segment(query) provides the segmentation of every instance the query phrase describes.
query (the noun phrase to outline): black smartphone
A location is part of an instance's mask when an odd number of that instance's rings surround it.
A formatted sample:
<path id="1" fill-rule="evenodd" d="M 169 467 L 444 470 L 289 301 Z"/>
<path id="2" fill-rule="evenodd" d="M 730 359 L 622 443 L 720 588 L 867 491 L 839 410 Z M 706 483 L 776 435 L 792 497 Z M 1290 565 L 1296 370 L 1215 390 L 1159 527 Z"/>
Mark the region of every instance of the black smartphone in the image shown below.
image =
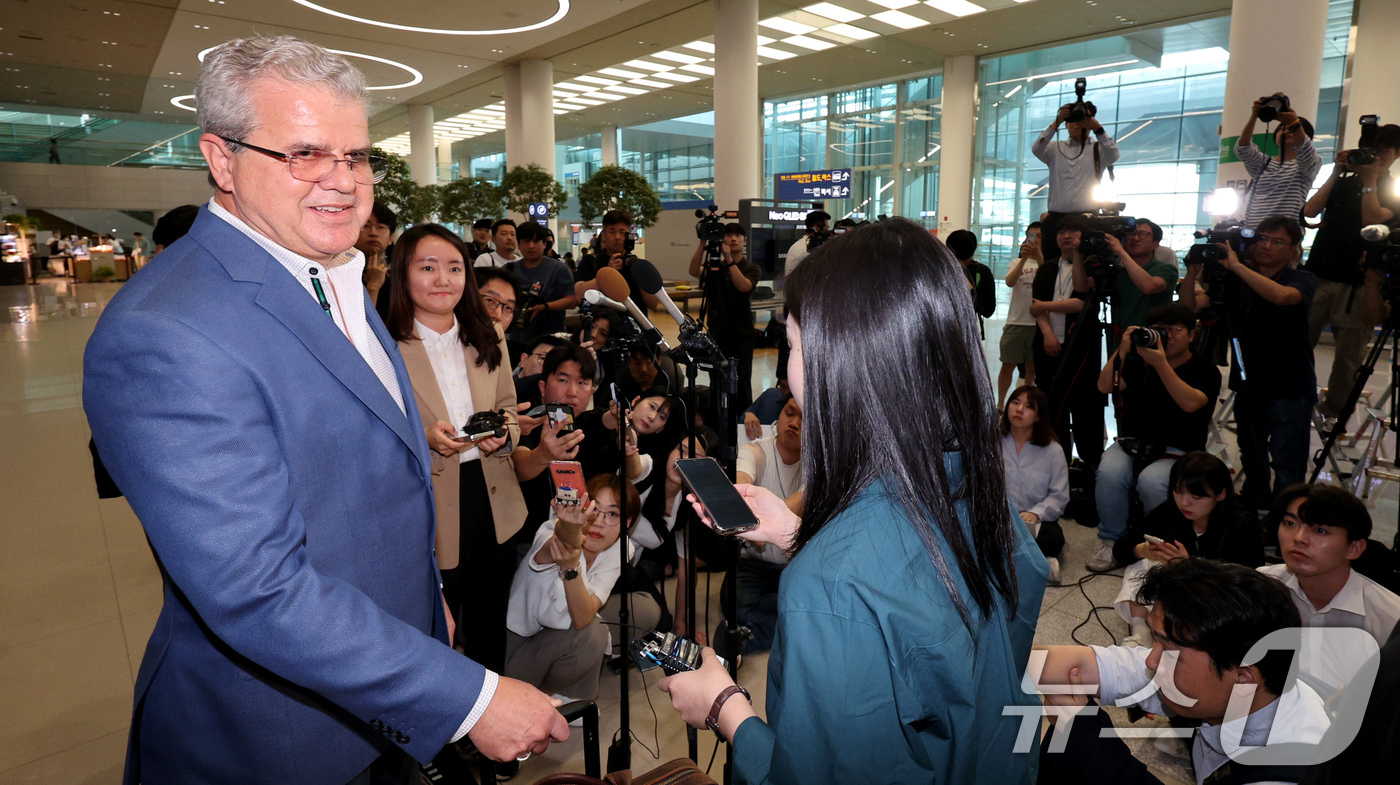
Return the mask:
<path id="1" fill-rule="evenodd" d="M 695 495 L 718 534 L 731 535 L 751 530 L 757 527 L 758 521 L 749 507 L 717 462 L 713 458 L 680 459 L 675 464 L 686 486 Z"/>
<path id="2" fill-rule="evenodd" d="M 545 412 L 550 423 L 559 423 L 559 433 L 568 433 L 574 429 L 574 422 L 573 407 L 563 403 L 552 402 L 545 405 Z"/>

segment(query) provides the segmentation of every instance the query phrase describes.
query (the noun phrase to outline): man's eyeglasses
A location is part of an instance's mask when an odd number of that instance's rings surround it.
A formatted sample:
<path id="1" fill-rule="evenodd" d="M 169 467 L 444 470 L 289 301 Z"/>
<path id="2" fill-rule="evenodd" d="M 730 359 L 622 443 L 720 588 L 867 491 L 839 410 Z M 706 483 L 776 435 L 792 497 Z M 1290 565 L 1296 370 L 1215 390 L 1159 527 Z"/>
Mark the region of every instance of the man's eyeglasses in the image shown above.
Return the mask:
<path id="1" fill-rule="evenodd" d="M 1150 326 L 1152 329 L 1174 335 L 1179 335 L 1188 332 L 1188 328 L 1184 326 L 1176 324 L 1170 325 L 1156 324 Z"/>
<path id="2" fill-rule="evenodd" d="M 498 310 L 506 316 L 510 316 L 514 314 L 516 306 L 499 301 L 490 295 L 482 294 L 481 297 L 486 307 L 490 310 Z"/>
<path id="3" fill-rule="evenodd" d="M 1286 248 L 1292 245 L 1291 239 L 1280 237 L 1271 237 L 1257 236 L 1255 242 L 1259 244 L 1269 245 L 1275 248 Z"/>
<path id="4" fill-rule="evenodd" d="M 375 184 L 381 182 L 387 174 L 388 162 L 387 158 L 361 153 L 350 153 L 342 160 L 333 153 L 319 150 L 300 150 L 289 153 L 283 153 L 249 144 L 247 142 L 220 136 L 227 143 L 241 146 L 287 163 L 292 177 L 301 181 L 319 183 L 333 177 L 336 163 L 345 162 L 355 182 L 362 184 Z"/>

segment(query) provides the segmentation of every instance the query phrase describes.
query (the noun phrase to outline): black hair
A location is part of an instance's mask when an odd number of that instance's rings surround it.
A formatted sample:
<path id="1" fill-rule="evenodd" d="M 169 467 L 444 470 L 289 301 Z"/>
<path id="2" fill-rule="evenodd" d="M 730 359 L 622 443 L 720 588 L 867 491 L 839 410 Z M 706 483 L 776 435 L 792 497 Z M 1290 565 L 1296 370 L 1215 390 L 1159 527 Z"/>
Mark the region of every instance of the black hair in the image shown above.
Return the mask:
<path id="1" fill-rule="evenodd" d="M 507 218 L 504 219 L 498 219 L 493 222 L 491 226 L 491 231 L 493 235 L 497 233 L 498 229 L 503 226 L 509 226 L 516 229 L 516 224 L 514 220 Z"/>
<path id="2" fill-rule="evenodd" d="M 387 227 L 391 235 L 397 230 L 398 224 L 398 219 L 393 210 L 377 199 L 373 202 L 372 211 L 373 217 L 381 224 Z"/>
<path id="3" fill-rule="evenodd" d="M 517 243 L 528 239 L 546 242 L 548 238 L 545 228 L 541 226 L 533 221 L 528 221 L 515 226 Z"/>
<path id="4" fill-rule="evenodd" d="M 850 218 L 844 218 L 835 222 L 834 227 L 851 228 L 857 226 L 857 222 Z"/>
<path id="5" fill-rule="evenodd" d="M 1252 568 L 1200 558 L 1175 560 L 1155 566 L 1146 573 L 1134 600 L 1140 604 L 1161 607 L 1164 637 L 1178 646 L 1199 650 L 1207 654 L 1217 675 L 1238 666 L 1254 644 L 1272 632 L 1301 626 L 1300 616 L 1288 588 L 1281 582 Z M 1287 650 L 1272 650 L 1256 663 L 1265 687 L 1274 696 L 1284 693 L 1293 653 Z"/>
<path id="6" fill-rule="evenodd" d="M 520 279 L 507 269 L 487 266 L 473 268 L 475 280 L 478 289 L 484 286 L 493 280 L 499 280 L 509 285 L 518 297 L 521 286 Z"/>
<path id="7" fill-rule="evenodd" d="M 618 209 L 613 209 L 605 213 L 601 220 L 603 227 L 619 224 L 626 224 L 629 228 L 632 224 L 631 216 L 625 211 Z"/>
<path id="8" fill-rule="evenodd" d="M 950 233 L 945 241 L 948 248 L 958 260 L 970 259 L 978 247 L 977 237 L 972 232 L 965 230 L 957 230 Z"/>
<path id="9" fill-rule="evenodd" d="M 1057 226 L 1057 233 L 1067 231 L 1078 231 L 1083 232 L 1087 230 L 1089 225 L 1086 216 L 1076 213 L 1061 216 Z"/>
<path id="10" fill-rule="evenodd" d="M 1298 518 L 1307 525 L 1326 526 L 1345 528 L 1349 542 L 1368 539 L 1372 531 L 1372 522 L 1369 512 L 1361 501 L 1343 488 L 1329 485 L 1298 483 L 1281 491 L 1275 504 L 1275 518 L 1281 519 L 1290 504 L 1297 499 L 1305 499 L 1298 511 Z"/>
<path id="11" fill-rule="evenodd" d="M 1205 451 L 1193 451 L 1183 455 L 1175 461 L 1170 472 L 1168 488 L 1173 493 L 1180 491 L 1198 497 L 1215 497 L 1223 491 L 1225 495 L 1221 501 L 1217 502 L 1211 514 L 1208 529 L 1215 529 L 1217 523 L 1228 525 L 1237 520 L 1238 500 L 1229 468 L 1221 459 Z"/>
<path id="12" fill-rule="evenodd" d="M 1012 392 L 1007 398 L 1000 419 L 1000 427 L 1002 435 L 1009 435 L 1011 431 L 1009 412 L 1010 404 L 1019 397 L 1025 396 L 1025 402 L 1037 415 L 1037 420 L 1032 427 L 1030 443 L 1037 446 L 1047 446 L 1058 441 L 1051 419 L 1052 413 L 1048 397 L 1042 388 L 1032 385 L 1023 385 Z"/>
<path id="13" fill-rule="evenodd" d="M 487 218 L 480 218 L 475 221 L 472 226 L 472 230 L 490 230 L 492 227 L 493 219 Z"/>
<path id="14" fill-rule="evenodd" d="M 1164 232 L 1159 225 L 1147 218 L 1137 218 L 1135 222 L 1135 226 L 1139 226 L 1146 225 L 1150 227 L 1154 241 L 1160 243 L 1164 236 Z"/>
<path id="15" fill-rule="evenodd" d="M 151 237 L 153 244 L 167 248 L 172 245 L 189 231 L 198 215 L 199 209 L 198 205 L 182 205 L 169 211 L 156 221 Z"/>
<path id="16" fill-rule="evenodd" d="M 1159 324 L 1172 325 L 1180 325 L 1190 330 L 1196 329 L 1198 322 L 1196 313 L 1188 306 L 1182 302 L 1179 301 L 1153 307 L 1148 312 L 1146 316 L 1146 324 L 1151 325 Z"/>
<path id="17" fill-rule="evenodd" d="M 1310 139 L 1314 138 L 1314 127 L 1308 119 L 1300 116 L 1298 120 L 1306 136 Z M 1274 130 L 1275 137 L 1287 128 L 1281 125 Z"/>
<path id="18" fill-rule="evenodd" d="M 457 234 L 438 224 L 417 224 L 405 232 L 394 245 L 389 273 L 392 283 L 386 328 L 396 341 L 409 341 L 414 335 L 415 306 L 411 298 L 411 288 L 408 282 L 410 263 L 419 243 L 430 237 L 436 237 L 449 243 L 461 255 L 463 267 L 471 265 L 469 250 Z M 477 351 L 478 365 L 483 364 L 493 372 L 502 361 L 504 339 L 481 300 L 477 286 L 478 277 L 467 273 L 461 297 L 453 309 L 457 319 L 459 340 Z"/>
<path id="19" fill-rule="evenodd" d="M 1282 229 L 1288 234 L 1292 246 L 1298 246 L 1303 238 L 1303 231 L 1296 219 L 1282 215 L 1274 215 L 1266 218 L 1259 223 L 1255 230 L 1256 237 L 1264 232 Z"/>
<path id="20" fill-rule="evenodd" d="M 815 231 L 820 225 L 831 222 L 831 215 L 823 210 L 813 210 L 806 215 L 805 220 L 805 226 L 808 231 Z"/>
<path id="21" fill-rule="evenodd" d="M 574 344 L 570 343 L 551 350 L 544 360 L 542 374 L 546 379 L 558 371 L 560 366 L 568 362 L 575 362 L 579 364 L 581 375 L 587 379 L 593 379 L 596 375 L 596 361 L 590 352 Z"/>
<path id="22" fill-rule="evenodd" d="M 724 225 L 724 233 L 726 236 L 733 235 L 738 235 L 747 237 L 747 233 L 741 224 L 737 222 L 731 222 Z"/>
<path id="23" fill-rule="evenodd" d="M 1040 229 L 1042 226 L 1042 222 L 1037 220 L 1030 223 L 1027 227 L 1026 231 L 1028 231 L 1036 229 Z"/>
<path id="24" fill-rule="evenodd" d="M 1400 125 L 1392 124 L 1388 124 L 1378 128 L 1373 143 L 1376 148 L 1396 151 L 1400 151 Z"/>
<path id="25" fill-rule="evenodd" d="M 562 337 L 552 334 L 545 334 L 536 336 L 525 343 L 524 347 L 525 355 L 533 354 L 536 349 L 541 345 L 548 345 L 552 347 L 556 347 L 568 345 L 569 341 Z"/>
<path id="26" fill-rule="evenodd" d="M 974 632 L 969 604 L 989 618 L 1001 594 L 1010 619 L 1019 602 L 1014 555 L 1017 533 L 1009 516 L 993 393 L 962 268 L 947 249 L 922 226 L 898 216 L 849 231 L 822 245 L 799 265 L 786 283 L 789 311 L 802 327 L 805 417 L 813 424 L 804 436 L 804 483 L 808 491 L 806 509 L 792 547 L 794 556 L 874 483 L 883 482 L 887 496 L 907 515 L 967 630 Z M 905 406 L 891 407 L 868 406 L 867 390 L 890 386 L 906 391 Z M 869 352 L 870 340 L 886 335 L 902 335 L 882 353 Z M 953 451 L 961 454 L 961 477 L 949 473 L 944 457 Z M 966 503 L 967 530 L 961 523 L 958 504 Z M 959 589 L 956 568 L 967 588 Z"/>

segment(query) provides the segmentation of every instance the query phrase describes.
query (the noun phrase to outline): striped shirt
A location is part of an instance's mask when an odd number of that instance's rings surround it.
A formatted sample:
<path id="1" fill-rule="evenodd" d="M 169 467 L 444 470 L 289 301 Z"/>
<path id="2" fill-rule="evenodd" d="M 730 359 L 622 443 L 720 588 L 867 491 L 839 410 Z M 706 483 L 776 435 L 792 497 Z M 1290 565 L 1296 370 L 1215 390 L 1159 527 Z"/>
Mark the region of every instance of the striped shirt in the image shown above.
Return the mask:
<path id="1" fill-rule="evenodd" d="M 1309 139 L 1304 138 L 1293 159 L 1282 163 L 1265 155 L 1249 140 L 1235 146 L 1236 154 L 1254 180 L 1252 192 L 1245 214 L 1244 224 L 1252 229 L 1266 218 L 1277 215 L 1298 219 L 1322 162 Z"/>

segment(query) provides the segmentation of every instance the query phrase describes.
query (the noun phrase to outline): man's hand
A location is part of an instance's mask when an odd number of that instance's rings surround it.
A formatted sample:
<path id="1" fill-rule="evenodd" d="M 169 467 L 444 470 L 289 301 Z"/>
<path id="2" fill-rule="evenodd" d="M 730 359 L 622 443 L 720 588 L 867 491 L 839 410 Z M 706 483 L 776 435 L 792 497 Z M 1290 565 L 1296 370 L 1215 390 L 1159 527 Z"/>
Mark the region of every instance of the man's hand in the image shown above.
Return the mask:
<path id="1" fill-rule="evenodd" d="M 1118 356 L 1121 358 L 1126 358 L 1134 347 L 1131 341 L 1131 333 L 1141 328 L 1134 326 L 1126 328 L 1123 334 L 1118 349 Z"/>
<path id="2" fill-rule="evenodd" d="M 537 318 L 548 310 L 548 306 L 545 304 L 536 304 L 529 309 L 530 315 L 531 313 L 529 320 L 532 321 Z"/>
<path id="3" fill-rule="evenodd" d="M 1023 258 L 1032 259 L 1043 264 L 1043 250 L 1039 241 L 1031 240 L 1025 240 L 1020 247 L 1020 254 Z"/>
<path id="4" fill-rule="evenodd" d="M 1226 243 L 1216 243 L 1217 247 L 1220 248 L 1226 252 L 1226 259 L 1221 263 L 1227 270 L 1238 275 L 1244 266 L 1237 255 L 1234 249 Z"/>
<path id="5" fill-rule="evenodd" d="M 1071 113 L 1071 104 L 1067 104 L 1062 106 L 1057 114 L 1055 124 L 1058 125 L 1066 122 Z"/>
<path id="6" fill-rule="evenodd" d="M 1137 347 L 1138 353 L 1146 364 L 1158 371 L 1159 375 L 1168 364 L 1164 350 L 1160 340 L 1157 344 L 1151 347 Z"/>
<path id="7" fill-rule="evenodd" d="M 1252 105 L 1251 117 L 1257 118 L 1260 110 L 1268 97 L 1262 97 L 1255 100 Z"/>
<path id="8" fill-rule="evenodd" d="M 1028 524 L 1036 524 L 1041 520 L 1037 514 L 1029 512 L 1022 512 L 1018 514 L 1024 522 Z"/>
<path id="9" fill-rule="evenodd" d="M 569 725 L 556 709 L 562 704 L 524 682 L 501 676 L 495 691 L 485 711 L 468 734 L 476 748 L 493 761 L 508 762 L 533 754 L 541 754 L 547 749 L 551 740 L 561 742 L 569 739 Z"/>
<path id="10" fill-rule="evenodd" d="M 1053 334 L 1044 336 L 1043 347 L 1047 355 L 1051 357 L 1057 357 L 1061 354 L 1062 346 L 1060 342 Z"/>
<path id="11" fill-rule="evenodd" d="M 790 548 L 802 520 L 788 508 L 785 501 L 772 492 L 758 485 L 736 484 L 735 486 L 759 522 L 757 528 L 734 535 L 748 541 L 762 544 L 773 543 L 784 549 Z M 693 494 L 689 494 L 686 498 L 692 505 L 702 522 L 713 529 L 715 525 Z"/>
<path id="12" fill-rule="evenodd" d="M 1351 150 L 1341 150 L 1337 152 L 1334 161 L 1334 167 L 1330 176 L 1334 179 L 1349 168 L 1347 162 L 1347 158 Z"/>
<path id="13" fill-rule="evenodd" d="M 1103 126 L 1091 115 L 1086 114 L 1083 120 L 1080 121 L 1081 125 L 1090 131 L 1096 133 L 1102 130 Z"/>
<path id="14" fill-rule="evenodd" d="M 748 439 L 753 440 L 760 438 L 762 431 L 762 425 L 757 415 L 751 412 L 746 412 L 744 416 L 744 423 L 746 435 Z"/>
<path id="15" fill-rule="evenodd" d="M 467 442 L 455 439 L 458 430 L 450 423 L 443 421 L 437 421 L 425 429 L 425 434 L 431 448 L 445 457 L 450 457 L 457 454 L 471 445 Z"/>
<path id="16" fill-rule="evenodd" d="M 624 253 L 615 253 L 609 259 L 608 266 L 619 271 L 623 270 L 624 266 Z"/>
<path id="17" fill-rule="evenodd" d="M 541 444 L 545 449 L 551 460 L 564 461 L 574 460 L 584 436 L 583 432 L 577 429 L 566 433 L 561 433 L 560 429 L 564 426 L 562 422 L 545 423 L 541 436 Z"/>
<path id="18" fill-rule="evenodd" d="M 528 402 L 524 402 L 517 405 L 517 419 L 522 437 L 532 432 L 543 424 L 546 418 L 542 416 L 540 417 L 530 417 L 524 414 L 534 407 Z"/>
<path id="19" fill-rule="evenodd" d="M 387 277 L 388 269 L 381 256 L 377 254 L 375 256 L 366 258 L 366 264 L 363 274 L 362 280 L 367 289 L 377 291 L 382 288 Z"/>
<path id="20" fill-rule="evenodd" d="M 1105 233 L 1104 238 L 1104 243 L 1116 256 L 1132 258 L 1124 249 L 1119 239 L 1113 235 Z"/>
<path id="21" fill-rule="evenodd" d="M 1052 724 L 1056 724 L 1062 717 L 1071 719 L 1076 715 L 1078 710 L 1088 704 L 1088 698 L 1087 693 L 1077 690 L 1069 694 L 1053 693 L 1042 693 L 1041 698 L 1048 710 L 1047 715 Z M 1068 678 L 1069 685 L 1082 686 L 1083 682 L 1079 667 L 1074 667 L 1069 671 Z"/>
<path id="22" fill-rule="evenodd" d="M 1029 312 L 1032 317 L 1037 317 L 1048 312 L 1045 301 L 1038 300 L 1033 298 L 1029 306 Z"/>

